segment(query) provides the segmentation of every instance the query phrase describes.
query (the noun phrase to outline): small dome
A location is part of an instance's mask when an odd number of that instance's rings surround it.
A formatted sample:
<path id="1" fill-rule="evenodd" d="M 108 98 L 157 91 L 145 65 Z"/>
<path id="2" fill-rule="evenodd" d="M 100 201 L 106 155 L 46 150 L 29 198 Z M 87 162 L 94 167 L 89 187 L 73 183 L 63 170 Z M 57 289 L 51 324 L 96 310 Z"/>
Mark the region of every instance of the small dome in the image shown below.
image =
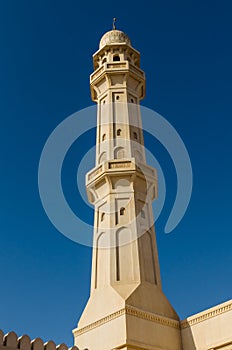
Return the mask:
<path id="1" fill-rule="evenodd" d="M 100 40 L 99 49 L 103 48 L 105 45 L 110 44 L 119 44 L 124 43 L 128 45 L 132 45 L 131 44 L 129 37 L 123 32 L 119 30 L 114 29 L 105 33 Z"/>

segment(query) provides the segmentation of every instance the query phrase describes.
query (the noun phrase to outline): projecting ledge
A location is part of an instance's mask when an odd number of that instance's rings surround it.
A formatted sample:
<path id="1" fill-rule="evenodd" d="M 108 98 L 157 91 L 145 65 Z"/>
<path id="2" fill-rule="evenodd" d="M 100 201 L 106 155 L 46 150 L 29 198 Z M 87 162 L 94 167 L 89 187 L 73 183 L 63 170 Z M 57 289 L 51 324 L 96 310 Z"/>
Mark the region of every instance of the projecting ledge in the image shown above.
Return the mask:
<path id="1" fill-rule="evenodd" d="M 136 159 L 132 158 L 131 159 L 115 160 L 107 161 L 103 163 L 96 167 L 86 174 L 86 184 L 88 184 L 94 181 L 104 173 L 109 171 L 111 172 L 116 170 L 121 172 L 123 171 L 127 171 L 136 170 L 135 160 Z"/>

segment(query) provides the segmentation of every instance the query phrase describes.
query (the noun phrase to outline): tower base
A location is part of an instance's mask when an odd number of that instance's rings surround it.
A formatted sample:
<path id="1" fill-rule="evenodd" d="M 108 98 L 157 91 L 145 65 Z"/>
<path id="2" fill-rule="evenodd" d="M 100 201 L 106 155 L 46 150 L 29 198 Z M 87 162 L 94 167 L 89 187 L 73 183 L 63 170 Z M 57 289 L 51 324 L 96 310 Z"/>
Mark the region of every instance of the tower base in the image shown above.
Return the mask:
<path id="1" fill-rule="evenodd" d="M 180 325 L 178 317 L 168 301 L 162 292 L 159 288 L 150 288 L 152 286 L 140 285 L 135 288 L 133 293 L 125 299 L 111 287 L 104 291 L 102 290 L 91 296 L 78 325 L 78 328 L 73 330 L 75 341 L 75 345 L 81 350 L 85 349 L 92 350 L 114 350 L 118 349 L 129 350 L 182 350 L 181 340 Z M 148 298 L 152 289 L 153 298 Z M 107 308 L 108 312 L 105 312 Z"/>
<path id="2" fill-rule="evenodd" d="M 168 350 L 182 350 L 181 341 L 180 326 L 178 321 L 164 317 L 151 313 L 145 312 L 139 309 L 132 307 L 125 307 L 118 311 L 83 328 L 74 329 L 75 344 L 79 349 L 100 350 L 111 350 L 115 349 L 134 350 L 159 350 L 163 349 Z"/>

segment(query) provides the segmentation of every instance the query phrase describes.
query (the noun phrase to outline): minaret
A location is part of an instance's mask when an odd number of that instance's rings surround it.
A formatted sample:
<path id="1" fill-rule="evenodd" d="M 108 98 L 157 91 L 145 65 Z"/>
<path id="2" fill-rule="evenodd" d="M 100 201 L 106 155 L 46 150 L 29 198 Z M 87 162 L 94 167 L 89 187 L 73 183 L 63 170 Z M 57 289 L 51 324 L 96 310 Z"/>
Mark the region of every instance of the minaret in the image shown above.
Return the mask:
<path id="1" fill-rule="evenodd" d="M 74 330 L 75 344 L 81 350 L 141 349 L 145 350 L 160 349 L 181 350 L 179 318 L 162 291 L 152 208 L 152 202 L 157 196 L 157 179 L 156 170 L 146 164 L 139 102 L 145 95 L 145 74 L 140 68 L 140 53 L 131 46 L 130 38 L 121 31 L 114 29 L 105 34 L 101 39 L 99 49 L 93 56 L 94 71 L 90 78 L 91 96 L 98 106 L 97 120 L 96 165 L 86 176 L 86 185 L 89 201 L 95 206 L 91 291 L 89 300 L 79 321 L 78 328 Z"/>

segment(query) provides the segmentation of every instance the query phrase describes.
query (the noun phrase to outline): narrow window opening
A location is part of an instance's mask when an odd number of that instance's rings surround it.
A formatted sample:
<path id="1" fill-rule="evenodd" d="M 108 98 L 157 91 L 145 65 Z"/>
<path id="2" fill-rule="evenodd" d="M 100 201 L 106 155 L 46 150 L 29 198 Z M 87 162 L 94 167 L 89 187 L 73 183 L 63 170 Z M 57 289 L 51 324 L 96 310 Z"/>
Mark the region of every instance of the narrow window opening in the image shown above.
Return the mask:
<path id="1" fill-rule="evenodd" d="M 103 64 L 107 61 L 106 57 L 102 60 L 102 64 Z"/>
<path id="2" fill-rule="evenodd" d="M 101 213 L 101 222 L 104 221 L 105 217 L 105 213 L 103 213 L 105 212 Z"/>
<path id="3" fill-rule="evenodd" d="M 116 97 L 116 100 L 120 100 L 118 99 L 120 98 L 118 94 Z"/>
<path id="4" fill-rule="evenodd" d="M 138 138 L 138 136 L 136 132 L 133 132 L 133 136 L 136 141 Z"/>
<path id="5" fill-rule="evenodd" d="M 131 97 L 131 102 L 134 103 L 134 99 L 132 98 Z"/>
<path id="6" fill-rule="evenodd" d="M 122 130 L 121 129 L 117 129 L 117 136 L 121 136 L 122 132 Z"/>
<path id="7" fill-rule="evenodd" d="M 121 208 L 120 209 L 120 216 L 126 215 L 125 214 L 125 208 L 123 207 Z"/>
<path id="8" fill-rule="evenodd" d="M 113 61 L 120 61 L 120 59 L 119 55 L 116 55 L 113 57 Z"/>
<path id="9" fill-rule="evenodd" d="M 106 139 L 106 134 L 103 134 L 102 137 L 102 141 L 105 141 Z"/>

